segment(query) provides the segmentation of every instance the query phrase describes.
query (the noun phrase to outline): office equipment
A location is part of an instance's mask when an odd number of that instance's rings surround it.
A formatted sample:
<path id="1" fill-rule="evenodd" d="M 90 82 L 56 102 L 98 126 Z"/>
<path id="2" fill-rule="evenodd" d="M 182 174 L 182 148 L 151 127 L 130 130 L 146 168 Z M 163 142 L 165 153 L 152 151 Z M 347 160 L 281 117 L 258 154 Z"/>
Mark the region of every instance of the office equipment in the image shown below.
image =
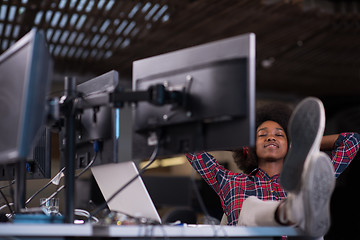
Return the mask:
<path id="1" fill-rule="evenodd" d="M 117 239 L 121 238 L 128 239 L 142 239 L 155 238 L 178 239 L 195 239 L 199 240 L 210 239 L 222 239 L 226 238 L 237 239 L 256 239 L 260 240 L 269 239 L 269 240 L 281 238 L 283 236 L 294 237 L 294 239 L 309 239 L 298 228 L 290 227 L 263 227 L 221 226 L 213 226 L 209 225 L 203 226 L 190 226 L 138 225 L 132 226 L 100 225 L 82 224 L 84 225 L 66 224 L 40 224 L 36 225 L 32 224 L 0 224 L 0 237 L 23 237 L 42 238 L 47 237 L 62 238 L 71 237 L 102 238 Z"/>
<path id="2" fill-rule="evenodd" d="M 24 36 L 0 56 L 0 116 L 0 164 L 16 163 L 15 172 L 16 183 L 15 200 L 15 211 L 18 212 L 24 207 L 25 201 L 25 161 L 38 136 L 40 128 L 44 125 L 46 114 L 47 101 L 46 100 L 51 81 L 52 65 L 52 60 L 50 56 L 46 45 L 44 33 L 34 29 Z"/>
<path id="3" fill-rule="evenodd" d="M 73 80 L 66 81 L 66 97 L 70 99 L 68 106 L 71 110 L 64 114 L 66 132 L 65 159 L 68 159 L 68 165 L 73 166 L 75 155 L 75 116 L 74 112 L 78 109 L 93 109 L 92 122 L 96 122 L 99 106 L 110 103 L 116 108 L 121 108 L 126 103 L 136 103 L 134 124 L 137 136 L 133 136 L 136 143 L 141 149 L 148 145 L 160 146 L 160 155 L 164 156 L 199 150 L 229 150 L 244 145 L 254 145 L 255 139 L 255 34 L 246 34 L 240 36 L 142 60 L 134 62 L 133 69 L 133 92 L 126 92 L 116 89 L 108 94 L 99 93 L 77 102 L 75 85 Z M 134 158 L 148 158 L 151 153 L 134 150 Z M 73 178 L 67 182 L 67 196 L 73 196 Z M 73 176 L 73 170 L 66 167 L 67 176 Z M 66 212 L 67 217 L 72 215 L 72 206 Z M 66 204 L 70 206 L 72 201 L 68 199 Z M 66 222 L 72 222 L 71 216 Z M 136 137 L 140 135 L 140 142 Z"/>
<path id="4" fill-rule="evenodd" d="M 140 176 L 133 182 L 121 191 L 112 201 L 108 202 L 108 206 L 110 210 L 119 212 L 133 217 L 149 219 L 156 222 L 161 223 L 161 220 L 148 192 Z M 135 164 L 131 161 L 126 162 L 111 164 L 97 166 L 91 168 L 93 174 L 106 201 L 118 190 L 123 186 L 129 182 L 129 180 L 139 174 Z"/>
<path id="5" fill-rule="evenodd" d="M 93 166 L 109 163 L 115 163 L 119 161 L 127 161 L 131 160 L 131 129 L 131 111 L 129 107 L 125 107 L 120 110 L 112 107 L 108 101 L 91 102 L 92 107 L 81 109 L 80 102 L 84 104 L 89 103 L 94 96 L 105 95 L 117 90 L 126 88 L 125 84 L 120 82 L 116 71 L 111 71 L 77 85 L 76 90 L 78 96 L 74 103 L 75 108 L 80 107 L 76 110 L 75 149 L 75 168 L 77 169 L 86 167 L 95 155 L 94 142 L 97 141 L 99 148 L 98 156 Z M 61 159 L 64 163 L 65 137 L 64 128 L 60 135 L 60 141 Z M 118 153 L 121 152 L 121 157 Z"/>
<path id="6" fill-rule="evenodd" d="M 147 158 L 151 150 L 145 151 L 146 147 L 160 141 L 160 156 L 167 156 L 197 150 L 228 150 L 245 145 L 254 145 L 255 139 L 255 35 L 251 33 L 165 54 L 136 61 L 133 64 L 133 91 L 139 91 L 147 89 L 151 86 L 161 84 L 169 91 L 176 91 L 183 94 L 179 104 L 170 104 L 162 106 L 155 106 L 147 102 L 138 102 L 134 114 L 134 128 L 135 132 L 134 141 L 134 158 Z"/>
<path id="7" fill-rule="evenodd" d="M 0 121 L 0 163 L 14 162 L 19 160 L 23 160 L 27 158 L 41 127 L 45 120 L 45 116 L 46 99 L 51 82 L 52 62 L 45 41 L 44 33 L 41 31 L 32 30 L 12 46 L 0 56 L 0 83 L 1 87 L 0 92 L 0 112 L 1 116 Z"/>
<path id="8" fill-rule="evenodd" d="M 51 178 L 51 135 L 50 130 L 46 127 L 42 127 L 40 137 L 38 138 L 36 143 L 31 150 L 29 155 L 26 159 L 25 171 L 26 175 L 26 179 L 34 179 Z M 16 167 L 14 163 L 4 165 L 0 165 L 0 180 L 13 180 L 15 177 L 15 171 Z"/>

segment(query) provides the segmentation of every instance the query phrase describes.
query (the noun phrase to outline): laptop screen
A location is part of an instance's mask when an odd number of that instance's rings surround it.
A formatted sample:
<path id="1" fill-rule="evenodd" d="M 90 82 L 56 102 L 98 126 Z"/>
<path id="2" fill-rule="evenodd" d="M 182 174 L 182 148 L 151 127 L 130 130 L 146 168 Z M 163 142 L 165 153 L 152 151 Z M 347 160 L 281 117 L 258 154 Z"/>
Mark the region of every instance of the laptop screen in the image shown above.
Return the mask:
<path id="1" fill-rule="evenodd" d="M 119 212 L 130 216 L 149 219 L 161 223 L 161 219 L 145 186 L 140 176 L 137 179 L 125 188 L 113 199 L 107 203 L 110 210 Z M 133 162 L 129 161 L 128 162 L 114 163 L 97 166 L 91 168 L 94 177 L 106 201 L 116 192 L 138 174 L 137 166 Z"/>

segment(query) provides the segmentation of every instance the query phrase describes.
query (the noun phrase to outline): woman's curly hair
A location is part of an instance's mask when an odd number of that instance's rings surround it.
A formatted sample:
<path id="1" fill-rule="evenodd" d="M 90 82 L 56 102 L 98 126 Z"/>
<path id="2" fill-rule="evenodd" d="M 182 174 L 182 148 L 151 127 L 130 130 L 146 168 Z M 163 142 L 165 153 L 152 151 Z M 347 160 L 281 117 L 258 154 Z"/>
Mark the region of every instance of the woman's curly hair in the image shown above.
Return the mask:
<path id="1" fill-rule="evenodd" d="M 288 122 L 292 113 L 292 109 L 288 105 L 281 103 L 271 103 L 261 107 L 257 110 L 256 121 L 256 129 L 264 122 L 270 120 L 276 122 L 283 128 L 287 135 Z M 241 147 L 241 148 L 234 150 L 233 156 L 236 164 L 243 172 L 247 174 L 251 173 L 254 169 L 258 167 L 258 161 L 256 153 L 256 147 Z"/>

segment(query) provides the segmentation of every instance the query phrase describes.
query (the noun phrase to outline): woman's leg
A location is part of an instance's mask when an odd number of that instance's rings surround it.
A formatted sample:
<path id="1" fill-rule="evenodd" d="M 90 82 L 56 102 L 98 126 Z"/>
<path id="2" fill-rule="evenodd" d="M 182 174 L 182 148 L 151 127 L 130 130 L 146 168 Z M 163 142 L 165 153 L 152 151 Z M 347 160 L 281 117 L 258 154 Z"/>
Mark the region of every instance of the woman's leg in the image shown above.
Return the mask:
<path id="1" fill-rule="evenodd" d="M 246 226 L 282 226 L 276 219 L 275 215 L 281 201 L 263 201 L 254 196 L 250 196 L 244 201 L 237 225 Z"/>
<path id="2" fill-rule="evenodd" d="M 335 183 L 333 168 L 328 157 L 325 153 L 320 152 L 313 155 L 305 164 L 300 185 L 300 190 L 293 193 L 290 192 L 287 199 L 281 202 L 277 201 L 262 201 L 253 196 L 247 198 L 244 202 L 239 218 L 238 224 L 245 226 L 268 226 L 295 225 L 305 232 L 306 235 L 314 237 L 321 237 L 328 231 L 330 224 L 329 205 L 331 196 Z"/>

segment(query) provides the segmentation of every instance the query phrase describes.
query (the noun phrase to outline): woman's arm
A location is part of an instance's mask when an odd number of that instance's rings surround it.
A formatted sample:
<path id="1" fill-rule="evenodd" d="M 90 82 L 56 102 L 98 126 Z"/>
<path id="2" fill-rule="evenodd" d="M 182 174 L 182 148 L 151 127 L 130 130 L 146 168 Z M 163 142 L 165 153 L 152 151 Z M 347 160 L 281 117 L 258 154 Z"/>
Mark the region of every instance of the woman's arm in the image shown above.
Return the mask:
<path id="1" fill-rule="evenodd" d="M 192 166 L 209 185 L 217 192 L 220 197 L 221 193 L 221 189 L 223 185 L 227 182 L 230 177 L 237 174 L 226 169 L 221 165 L 218 162 L 210 153 L 206 152 L 202 152 L 198 153 L 186 153 L 185 155 Z"/>
<path id="2" fill-rule="evenodd" d="M 321 139 L 320 150 L 323 151 L 329 151 L 333 150 L 335 146 L 335 142 L 336 142 L 339 136 L 339 134 L 332 134 L 334 135 L 329 135 L 323 136 L 322 141 Z"/>
<path id="3" fill-rule="evenodd" d="M 338 177 L 346 168 L 352 161 L 354 159 L 358 152 L 360 147 L 360 136 L 358 133 L 352 132 L 346 132 L 348 133 L 343 133 L 339 134 L 338 138 L 336 141 L 332 151 L 331 152 L 330 158 L 332 159 L 332 163 L 334 166 L 335 173 L 335 177 Z"/>

